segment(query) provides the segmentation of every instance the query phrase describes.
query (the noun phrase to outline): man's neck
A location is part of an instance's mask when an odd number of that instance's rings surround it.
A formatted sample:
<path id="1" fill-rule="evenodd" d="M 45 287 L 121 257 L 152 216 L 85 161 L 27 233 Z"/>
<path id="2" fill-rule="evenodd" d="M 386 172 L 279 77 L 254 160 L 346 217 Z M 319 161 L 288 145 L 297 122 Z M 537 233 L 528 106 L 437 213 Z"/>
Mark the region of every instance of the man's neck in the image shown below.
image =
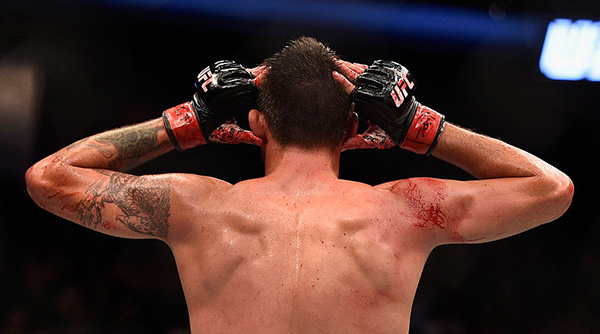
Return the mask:
<path id="1" fill-rule="evenodd" d="M 340 152 L 327 149 L 315 149 L 309 150 L 291 146 L 285 147 L 270 144 L 265 153 L 265 172 L 267 177 L 282 179 L 292 179 L 299 181 L 311 179 L 315 180 L 320 179 L 337 179 L 339 174 L 339 164 Z"/>

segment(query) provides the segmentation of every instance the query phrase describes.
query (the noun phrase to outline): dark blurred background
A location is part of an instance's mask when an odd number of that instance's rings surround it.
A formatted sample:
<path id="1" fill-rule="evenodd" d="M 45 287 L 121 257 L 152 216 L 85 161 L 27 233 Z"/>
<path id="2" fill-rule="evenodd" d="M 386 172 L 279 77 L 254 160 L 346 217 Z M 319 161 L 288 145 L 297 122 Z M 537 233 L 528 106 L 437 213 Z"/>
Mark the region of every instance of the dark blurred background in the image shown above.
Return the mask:
<path id="1" fill-rule="evenodd" d="M 567 173 L 575 181 L 575 198 L 569 211 L 557 221 L 508 239 L 481 245 L 437 247 L 426 264 L 414 306 L 410 333 L 600 333 L 600 260 L 597 171 L 599 104 L 600 82 L 551 80 L 541 73 L 538 63 L 548 24 L 557 18 L 600 20 L 599 1 L 469 0 L 394 1 L 388 0 L 335 1 L 69 0 L 1 0 L 0 5 L 0 277 L 0 333 L 187 333 L 187 312 L 174 261 L 167 246 L 157 241 L 134 241 L 108 237 L 62 220 L 38 208 L 26 195 L 24 171 L 36 161 L 77 140 L 104 130 L 158 117 L 163 110 L 192 98 L 195 74 L 218 59 L 233 59 L 251 68 L 282 47 L 288 40 L 308 34 L 328 44 L 347 60 L 369 63 L 375 59 L 393 59 L 407 66 L 417 76 L 418 100 L 445 114 L 449 121 L 504 140 L 535 154 Z M 136 169 L 133 173 L 191 172 L 217 177 L 232 182 L 264 175 L 259 152 L 255 147 L 212 145 L 180 153 L 173 152 Z M 396 149 L 385 151 L 355 151 L 343 153 L 341 177 L 373 184 L 413 176 L 471 179 L 467 174 L 445 163 Z"/>

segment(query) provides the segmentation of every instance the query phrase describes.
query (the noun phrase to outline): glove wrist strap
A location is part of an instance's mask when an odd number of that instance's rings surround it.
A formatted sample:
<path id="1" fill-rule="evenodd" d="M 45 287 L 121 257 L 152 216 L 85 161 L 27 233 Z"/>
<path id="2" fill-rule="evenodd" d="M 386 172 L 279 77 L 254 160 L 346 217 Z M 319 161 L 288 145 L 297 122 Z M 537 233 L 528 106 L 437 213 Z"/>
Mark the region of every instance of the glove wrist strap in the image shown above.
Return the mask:
<path id="1" fill-rule="evenodd" d="M 445 116 L 419 103 L 417 110 L 408 130 L 405 138 L 399 146 L 414 153 L 422 155 L 429 155 L 436 145 L 439 137 L 443 129 L 445 121 Z"/>
<path id="2" fill-rule="evenodd" d="M 198 120 L 190 102 L 187 102 L 171 108 L 164 111 L 162 117 L 165 129 L 170 139 L 176 150 L 182 151 L 201 145 L 206 144 L 206 141 L 199 125 Z"/>

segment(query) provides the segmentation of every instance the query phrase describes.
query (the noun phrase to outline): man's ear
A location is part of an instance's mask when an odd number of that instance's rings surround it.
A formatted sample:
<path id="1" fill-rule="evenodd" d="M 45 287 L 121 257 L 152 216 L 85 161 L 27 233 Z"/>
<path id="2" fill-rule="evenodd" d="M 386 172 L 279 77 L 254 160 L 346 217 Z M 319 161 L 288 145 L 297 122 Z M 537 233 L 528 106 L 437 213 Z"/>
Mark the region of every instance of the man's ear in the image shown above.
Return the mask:
<path id="1" fill-rule="evenodd" d="M 268 127 L 264 114 L 256 109 L 251 109 L 248 115 L 249 126 L 251 130 L 256 136 L 260 138 L 264 141 L 267 139 L 267 135 Z"/>
<path id="2" fill-rule="evenodd" d="M 356 112 L 352 112 L 349 118 L 346 133 L 346 137 L 344 141 L 357 135 L 359 121 L 358 123 L 358 115 Z"/>

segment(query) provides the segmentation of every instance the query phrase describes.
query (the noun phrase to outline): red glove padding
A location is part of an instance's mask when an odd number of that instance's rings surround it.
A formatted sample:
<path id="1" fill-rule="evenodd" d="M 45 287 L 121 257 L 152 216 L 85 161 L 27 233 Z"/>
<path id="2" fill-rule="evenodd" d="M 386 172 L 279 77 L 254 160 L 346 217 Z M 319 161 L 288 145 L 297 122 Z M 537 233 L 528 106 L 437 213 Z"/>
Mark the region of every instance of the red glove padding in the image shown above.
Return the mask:
<path id="1" fill-rule="evenodd" d="M 186 150 L 207 143 L 201 130 L 196 116 L 190 102 L 184 103 L 164 111 L 162 116 L 164 125 L 167 133 L 171 141 L 177 150 L 180 151 Z"/>
<path id="2" fill-rule="evenodd" d="M 246 130 L 242 129 L 239 125 L 236 124 L 235 120 L 230 120 L 223 124 L 213 131 L 209 137 L 210 142 L 222 143 L 231 144 L 237 144 L 241 143 L 262 146 L 263 142 L 261 138 L 257 137 L 253 132 Z"/>
<path id="3" fill-rule="evenodd" d="M 342 147 L 342 151 L 354 149 L 370 149 L 374 148 L 381 149 L 386 149 L 394 147 L 396 145 L 390 136 L 382 129 L 376 125 L 370 124 L 367 130 L 361 134 L 348 138 L 344 143 Z"/>
<path id="4" fill-rule="evenodd" d="M 190 101 L 163 111 L 163 122 L 173 145 L 180 151 L 186 150 L 207 143 L 196 118 Z M 238 126 L 233 118 L 221 125 L 208 136 L 210 142 L 214 142 L 232 144 L 237 144 L 242 143 L 262 146 L 262 139 L 254 135 L 251 131 L 245 130 Z"/>
<path id="5" fill-rule="evenodd" d="M 408 129 L 406 136 L 399 146 L 404 149 L 408 150 L 417 154 L 428 155 L 436 146 L 438 138 L 443 130 L 444 122 L 444 116 L 434 110 L 419 103 L 419 105 L 412 121 Z"/>

